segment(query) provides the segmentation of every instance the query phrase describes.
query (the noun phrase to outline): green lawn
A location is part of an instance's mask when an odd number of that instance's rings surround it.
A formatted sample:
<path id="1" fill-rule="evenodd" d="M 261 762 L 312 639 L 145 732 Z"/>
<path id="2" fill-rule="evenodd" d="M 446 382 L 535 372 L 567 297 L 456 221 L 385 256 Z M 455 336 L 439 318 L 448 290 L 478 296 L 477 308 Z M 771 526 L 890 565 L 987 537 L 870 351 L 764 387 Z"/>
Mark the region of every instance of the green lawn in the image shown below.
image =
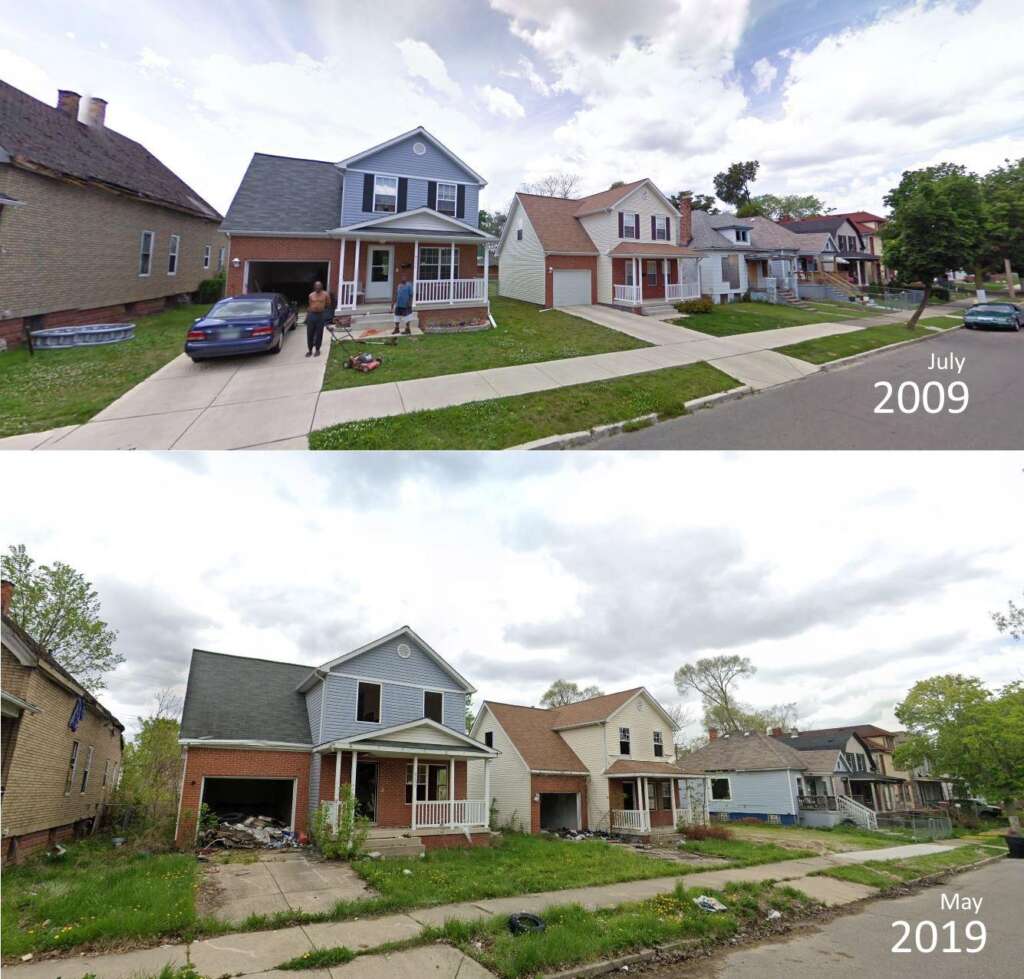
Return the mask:
<path id="1" fill-rule="evenodd" d="M 815 856 L 815 850 L 789 848 L 772 843 L 740 839 L 722 839 L 709 839 L 688 841 L 679 845 L 680 850 L 705 856 L 722 858 L 730 861 L 736 866 L 749 866 Z"/>
<path id="2" fill-rule="evenodd" d="M 52 862 L 42 858 L 4 870 L 2 900 L 2 944 L 4 957 L 84 945 L 102 946 L 124 941 L 177 936 L 195 925 L 194 896 L 199 868 L 192 854 L 148 855 L 113 849 L 108 843 L 89 841 L 68 845 L 66 858 Z"/>
<path id="3" fill-rule="evenodd" d="M 671 321 L 677 325 L 715 336 L 727 336 L 858 317 L 867 314 L 857 309 L 847 310 L 839 304 L 819 304 L 812 310 L 760 302 L 741 302 L 716 305 L 711 313 L 695 314 Z M 836 315 L 840 309 L 845 315 Z"/>
<path id="4" fill-rule="evenodd" d="M 498 328 L 471 334 L 429 335 L 400 340 L 395 346 L 367 345 L 356 346 L 382 354 L 383 366 L 374 372 L 363 374 L 343 367 L 344 360 L 353 352 L 352 344 L 333 343 L 323 385 L 324 390 L 353 387 L 581 356 L 646 347 L 648 343 L 554 309 L 545 312 L 531 304 L 491 295 L 491 311 Z"/>
<path id="5" fill-rule="evenodd" d="M 500 915 L 477 921 L 450 921 L 442 928 L 428 930 L 426 937 L 451 942 L 489 969 L 507 978 L 533 975 L 674 942 L 689 940 L 705 949 L 728 941 L 748 927 L 761 926 L 772 909 L 781 913 L 780 926 L 803 916 L 818 907 L 811 899 L 794 888 L 767 883 L 728 884 L 722 891 L 687 890 L 680 883 L 674 891 L 645 901 L 621 904 L 613 908 L 589 911 L 576 904 L 552 908 L 544 913 L 545 931 L 515 936 L 508 931 L 506 918 Z M 697 907 L 692 900 L 702 894 L 716 897 L 728 910 L 710 914 Z"/>
<path id="6" fill-rule="evenodd" d="M 452 407 L 338 425 L 311 433 L 309 440 L 310 448 L 323 450 L 426 449 L 503 449 L 547 436 L 584 430 L 599 425 L 622 421 L 655 412 L 666 418 L 683 414 L 686 401 L 738 386 L 739 382 L 704 362 L 526 395 L 476 402 Z"/>
<path id="7" fill-rule="evenodd" d="M 937 327 L 943 329 L 949 329 L 963 325 L 963 317 L 961 316 L 955 318 L 944 316 L 934 316 L 932 317 L 923 317 L 918 320 L 918 326 L 930 327 Z"/>
<path id="8" fill-rule="evenodd" d="M 65 425 L 83 423 L 183 351 L 185 332 L 193 320 L 210 309 L 208 305 L 192 305 L 138 318 L 134 339 L 121 343 L 89 348 L 39 351 L 33 356 L 23 347 L 0 354 L 0 437 L 44 430 Z"/>
<path id="9" fill-rule="evenodd" d="M 823 364 L 869 350 L 903 342 L 920 337 L 933 335 L 931 331 L 920 326 L 909 329 L 905 324 L 897 324 L 869 327 L 855 332 L 823 337 L 777 348 L 777 352 L 815 364 Z"/>
<path id="10" fill-rule="evenodd" d="M 855 319 L 885 315 L 887 311 L 867 308 L 855 303 L 849 302 L 845 303 L 819 300 L 800 300 L 803 304 L 810 306 L 813 311 L 828 314 L 828 320 L 841 319 Z"/>
<path id="11" fill-rule="evenodd" d="M 993 855 L 990 849 L 978 846 L 960 846 L 950 851 L 910 858 L 884 861 L 870 861 L 860 864 L 831 868 L 818 872 L 813 876 L 825 876 L 886 889 L 930 875 L 970 865 Z"/>
<path id="12" fill-rule="evenodd" d="M 781 846 L 791 846 L 809 848 L 818 853 L 880 848 L 915 842 L 910 833 L 871 831 L 852 826 L 839 826 L 832 828 L 816 828 L 767 824 L 760 825 L 731 824 L 729 828 L 736 838 L 764 842 L 777 842 Z"/>

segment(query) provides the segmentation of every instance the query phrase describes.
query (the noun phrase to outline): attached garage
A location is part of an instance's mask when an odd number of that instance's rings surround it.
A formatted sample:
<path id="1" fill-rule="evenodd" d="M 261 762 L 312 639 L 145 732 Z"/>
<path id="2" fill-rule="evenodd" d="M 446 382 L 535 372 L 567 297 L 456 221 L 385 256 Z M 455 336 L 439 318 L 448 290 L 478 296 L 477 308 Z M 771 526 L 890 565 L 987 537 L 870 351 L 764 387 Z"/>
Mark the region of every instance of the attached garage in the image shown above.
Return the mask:
<path id="1" fill-rule="evenodd" d="M 570 269 L 556 269 L 552 272 L 553 282 L 553 307 L 560 307 L 591 304 L 592 299 L 592 270 Z"/>
<path id="2" fill-rule="evenodd" d="M 253 816 L 271 817 L 294 829 L 296 812 L 296 779 L 290 778 L 206 777 L 203 780 L 201 803 L 205 804 L 222 820 L 227 819 L 233 821 Z"/>
<path id="3" fill-rule="evenodd" d="M 304 306 L 315 282 L 320 281 L 331 292 L 331 263 L 324 261 L 264 261 L 247 261 L 246 266 L 245 293 L 274 292 L 283 294 L 291 301 Z"/>
<path id="4" fill-rule="evenodd" d="M 579 793 L 540 793 L 540 829 L 554 831 L 563 829 L 576 830 L 581 829 L 581 809 L 582 801 Z"/>

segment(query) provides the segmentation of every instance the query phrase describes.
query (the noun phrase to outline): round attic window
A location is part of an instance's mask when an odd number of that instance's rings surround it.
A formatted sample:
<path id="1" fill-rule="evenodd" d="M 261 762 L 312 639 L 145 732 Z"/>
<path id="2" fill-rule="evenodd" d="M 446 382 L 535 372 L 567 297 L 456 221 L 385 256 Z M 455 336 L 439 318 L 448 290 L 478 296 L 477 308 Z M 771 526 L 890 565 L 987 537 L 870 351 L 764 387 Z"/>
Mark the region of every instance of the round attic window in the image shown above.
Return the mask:
<path id="1" fill-rule="evenodd" d="M 397 651 L 399 658 L 408 659 L 411 654 L 411 650 L 408 644 L 402 643 L 397 646 Z"/>
<path id="2" fill-rule="evenodd" d="M 424 155 L 426 151 L 426 147 L 424 143 L 418 141 L 413 144 L 413 150 L 414 154 L 420 156 Z"/>

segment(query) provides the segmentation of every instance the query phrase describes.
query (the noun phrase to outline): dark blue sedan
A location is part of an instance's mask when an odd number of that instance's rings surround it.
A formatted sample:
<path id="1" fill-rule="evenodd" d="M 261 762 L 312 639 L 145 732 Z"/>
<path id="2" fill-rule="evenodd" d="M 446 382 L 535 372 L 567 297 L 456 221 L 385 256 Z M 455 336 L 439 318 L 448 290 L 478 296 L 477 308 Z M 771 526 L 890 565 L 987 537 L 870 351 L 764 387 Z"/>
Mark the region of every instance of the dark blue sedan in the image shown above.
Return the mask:
<path id="1" fill-rule="evenodd" d="M 207 314 L 194 322 L 186 337 L 185 352 L 195 361 L 216 357 L 262 352 L 279 353 L 283 346 L 285 332 L 295 328 L 297 320 L 296 310 L 283 295 L 272 293 L 259 293 L 226 298 L 217 303 Z"/>

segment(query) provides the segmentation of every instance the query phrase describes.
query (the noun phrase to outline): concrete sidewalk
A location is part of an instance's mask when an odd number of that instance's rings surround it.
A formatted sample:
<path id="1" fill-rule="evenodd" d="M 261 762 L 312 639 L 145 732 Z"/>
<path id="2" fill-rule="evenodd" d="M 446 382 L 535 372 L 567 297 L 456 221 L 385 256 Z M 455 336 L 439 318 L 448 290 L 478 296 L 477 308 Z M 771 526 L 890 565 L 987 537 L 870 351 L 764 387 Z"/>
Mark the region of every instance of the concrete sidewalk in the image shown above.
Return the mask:
<path id="1" fill-rule="evenodd" d="M 92 972 L 100 979 L 129 979 L 145 969 L 157 973 L 164 965 L 191 962 L 201 974 L 273 977 L 290 975 L 270 970 L 284 961 L 316 948 L 344 946 L 357 951 L 416 937 L 425 926 L 440 926 L 450 919 L 470 920 L 520 911 L 542 913 L 552 907 L 572 903 L 594 910 L 651 898 L 673 891 L 680 881 L 688 888 L 720 889 L 732 882 L 784 881 L 828 905 L 845 905 L 872 895 L 876 890 L 862 885 L 809 875 L 850 860 L 849 852 L 742 868 L 727 869 L 437 906 L 373 918 L 318 923 L 276 930 L 232 934 L 181 945 L 169 945 L 116 955 L 42 961 L 4 968 L 4 974 L 19 979 L 80 979 Z M 340 976 L 407 976 L 418 979 L 425 966 L 453 979 L 479 979 L 490 974 L 452 948 L 442 952 L 442 946 L 426 946 L 397 956 L 360 958 L 344 967 L 302 973 L 311 979 L 335 979 Z M 930 843 L 860 851 L 865 859 L 886 860 L 945 851 L 954 848 Z"/>

